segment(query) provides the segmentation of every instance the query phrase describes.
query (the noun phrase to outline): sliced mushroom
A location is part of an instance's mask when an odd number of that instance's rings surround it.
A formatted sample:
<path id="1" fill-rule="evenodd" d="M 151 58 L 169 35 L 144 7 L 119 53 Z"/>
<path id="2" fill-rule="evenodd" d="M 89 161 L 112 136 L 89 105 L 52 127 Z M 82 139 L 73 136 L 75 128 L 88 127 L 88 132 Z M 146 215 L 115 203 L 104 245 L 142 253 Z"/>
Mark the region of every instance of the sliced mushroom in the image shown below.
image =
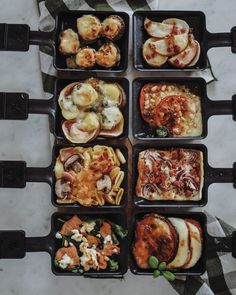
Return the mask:
<path id="1" fill-rule="evenodd" d="M 67 160 L 64 164 L 65 170 L 67 171 L 72 170 L 77 173 L 81 171 L 84 165 L 84 158 L 82 154 L 75 154 L 77 155 L 73 155 L 69 158 Z"/>
<path id="2" fill-rule="evenodd" d="M 145 18 L 144 23 L 144 27 L 148 34 L 153 37 L 158 38 L 164 38 L 170 35 L 172 32 L 174 26 L 173 25 L 157 22 L 149 20 L 151 19 Z"/>
<path id="3" fill-rule="evenodd" d="M 109 193 L 112 187 L 112 185 L 111 178 L 107 175 L 103 175 L 103 177 L 96 182 L 96 186 L 99 191 L 104 191 L 105 193 Z"/>
<path id="4" fill-rule="evenodd" d="M 70 181 L 65 179 L 66 178 L 61 178 L 57 180 L 55 184 L 55 191 L 58 198 L 63 199 L 69 197 L 72 191 L 72 186 Z"/>
<path id="5" fill-rule="evenodd" d="M 71 29 L 67 29 L 61 33 L 59 38 L 60 40 L 59 51 L 64 55 L 76 54 L 78 51 L 80 45 L 77 33 L 75 32 Z"/>

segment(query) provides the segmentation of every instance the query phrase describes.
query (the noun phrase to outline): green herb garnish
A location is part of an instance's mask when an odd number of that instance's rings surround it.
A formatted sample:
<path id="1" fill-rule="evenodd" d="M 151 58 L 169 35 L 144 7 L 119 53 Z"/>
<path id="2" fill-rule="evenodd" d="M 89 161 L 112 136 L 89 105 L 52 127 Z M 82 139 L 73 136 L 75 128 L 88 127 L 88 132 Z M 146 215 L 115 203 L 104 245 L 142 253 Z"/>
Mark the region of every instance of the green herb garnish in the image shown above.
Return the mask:
<path id="1" fill-rule="evenodd" d="M 115 233 L 117 235 L 122 239 L 123 239 L 127 236 L 128 232 L 128 230 L 123 228 L 123 227 L 117 224 L 113 223 L 110 225 L 112 225 L 112 229 Z"/>
<path id="2" fill-rule="evenodd" d="M 175 279 L 175 275 L 171 272 L 166 270 L 167 265 L 166 262 L 159 262 L 159 260 L 154 256 L 150 256 L 148 260 L 148 265 L 149 263 L 150 268 L 154 269 L 153 274 L 153 278 L 156 278 L 162 275 L 169 281 L 174 281 Z"/>
<path id="3" fill-rule="evenodd" d="M 155 135 L 158 137 L 164 138 L 169 136 L 169 132 L 167 128 L 161 125 L 157 127 L 155 131 Z"/>
<path id="4" fill-rule="evenodd" d="M 119 269 L 119 265 L 118 262 L 112 259 L 111 258 L 108 262 L 109 267 L 111 271 L 115 271 Z"/>

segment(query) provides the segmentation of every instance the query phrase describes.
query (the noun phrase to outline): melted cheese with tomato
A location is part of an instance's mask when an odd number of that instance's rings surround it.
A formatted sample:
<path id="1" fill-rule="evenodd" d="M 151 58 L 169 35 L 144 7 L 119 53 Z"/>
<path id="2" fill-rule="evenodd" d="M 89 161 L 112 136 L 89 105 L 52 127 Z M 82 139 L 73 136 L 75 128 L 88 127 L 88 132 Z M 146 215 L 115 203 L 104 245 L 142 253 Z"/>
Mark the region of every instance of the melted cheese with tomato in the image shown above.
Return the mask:
<path id="1" fill-rule="evenodd" d="M 138 166 L 138 174 L 139 172 L 136 188 L 136 196 L 152 201 L 155 200 L 162 200 L 169 201 L 167 200 L 182 201 L 199 201 L 202 197 L 203 175 L 204 177 L 203 166 L 203 155 L 201 151 L 189 149 L 176 149 L 162 150 L 148 149 L 139 153 Z"/>

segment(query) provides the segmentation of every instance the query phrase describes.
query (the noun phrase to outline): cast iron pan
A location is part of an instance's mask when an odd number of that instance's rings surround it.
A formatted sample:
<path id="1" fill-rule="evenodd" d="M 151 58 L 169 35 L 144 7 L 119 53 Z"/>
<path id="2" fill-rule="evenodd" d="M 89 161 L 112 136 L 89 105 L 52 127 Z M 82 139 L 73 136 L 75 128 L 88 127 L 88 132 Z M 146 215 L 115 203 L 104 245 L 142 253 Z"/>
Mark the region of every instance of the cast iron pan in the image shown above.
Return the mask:
<path id="1" fill-rule="evenodd" d="M 54 66 L 59 71 L 69 72 L 73 71 L 74 72 L 89 71 L 82 68 L 74 69 L 68 69 L 66 66 L 66 58 L 59 53 L 59 35 L 64 29 L 71 28 L 75 31 L 77 31 L 76 24 L 76 19 L 85 14 L 91 14 L 97 17 L 102 21 L 111 14 L 116 14 L 123 18 L 126 28 L 124 33 L 120 40 L 114 42 L 120 48 L 121 59 L 119 65 L 115 66 L 110 69 L 107 69 L 97 66 L 89 70 L 90 71 L 103 72 L 122 72 L 127 69 L 128 61 L 129 24 L 129 15 L 124 12 L 116 12 L 112 13 L 107 11 L 90 11 L 83 10 L 79 11 L 65 11 L 58 14 L 55 24 L 55 28 L 52 32 L 31 31 L 29 26 L 25 24 L 0 24 L 0 51 L 28 51 L 30 45 L 46 45 L 52 47 L 54 52 Z M 98 38 L 100 40 L 88 45 L 94 48 L 97 49 L 106 41 L 105 38 Z M 82 46 L 87 44 L 81 42 Z"/>
<path id="2" fill-rule="evenodd" d="M 41 182 L 48 183 L 51 187 L 51 201 L 53 205 L 57 207 L 61 207 L 80 208 L 80 211 L 87 209 L 79 204 L 59 204 L 56 202 L 55 183 L 56 181 L 53 169 L 55 165 L 56 159 L 58 157 L 60 149 L 63 148 L 77 146 L 75 145 L 55 145 L 52 151 L 52 161 L 49 167 L 27 167 L 26 162 L 22 161 L 0 161 L 0 187 L 9 188 L 24 188 L 27 182 Z M 102 210 L 110 208 L 123 208 L 126 206 L 128 198 L 128 160 L 125 164 L 121 164 L 121 168 L 125 173 L 125 177 L 121 185 L 124 189 L 124 194 L 120 205 L 117 206 L 104 204 L 106 205 L 99 207 L 99 210 Z M 128 151 L 126 146 L 122 144 L 106 144 L 103 142 L 96 142 L 96 144 L 84 144 L 79 146 L 88 147 L 93 146 L 97 144 L 109 146 L 115 148 L 119 148 L 124 155 L 126 160 L 128 157 Z M 92 207 L 95 209 L 97 207 Z"/>
<path id="3" fill-rule="evenodd" d="M 28 94 L 24 93 L 10 93 L 0 92 L 0 119 L 9 120 L 24 120 L 28 118 L 28 114 L 48 114 L 50 121 L 50 130 L 55 136 L 58 140 L 62 140 L 66 142 L 70 142 L 66 138 L 63 132 L 62 128 L 62 124 L 65 119 L 62 116 L 60 107 L 58 103 L 58 98 L 60 93 L 63 88 L 69 84 L 75 82 L 82 81 L 85 79 L 56 79 L 54 85 L 54 94 L 52 98 L 48 100 L 40 99 L 29 99 Z M 123 109 L 121 109 L 125 121 L 123 133 L 115 139 L 125 139 L 128 135 L 129 117 L 129 81 L 124 78 L 103 78 L 102 76 L 101 80 L 119 83 L 123 88 L 126 95 L 126 104 Z M 102 137 L 98 137 L 95 139 L 103 139 L 104 141 L 109 139 Z M 109 140 L 113 140 L 110 137 Z"/>
<path id="4" fill-rule="evenodd" d="M 188 275 L 186 276 L 195 275 L 193 276 L 201 275 L 205 272 L 206 268 L 206 260 L 212 257 L 213 251 L 222 252 L 232 252 L 232 256 L 236 259 L 236 231 L 233 232 L 232 237 L 214 237 L 210 236 L 207 232 L 206 215 L 203 213 L 194 212 L 176 213 L 165 213 L 158 211 L 154 211 L 150 212 L 146 212 L 138 213 L 133 217 L 132 224 L 133 229 L 131 233 L 132 237 L 131 240 L 134 241 L 135 233 L 134 231 L 135 227 L 136 221 L 142 219 L 143 216 L 147 214 L 154 213 L 169 217 L 175 217 L 195 219 L 200 223 L 203 230 L 203 250 L 202 255 L 200 259 L 195 266 L 189 269 L 184 270 L 180 270 L 172 271 L 177 275 Z M 145 270 L 139 268 L 136 264 L 132 255 L 131 254 L 130 267 L 131 272 L 137 275 L 152 275 L 153 270 L 149 269 Z"/>
<path id="5" fill-rule="evenodd" d="M 155 141 L 172 140 L 182 141 L 183 140 L 191 140 L 202 139 L 206 137 L 208 133 L 208 127 L 207 129 L 208 120 L 211 116 L 216 115 L 232 115 L 235 122 L 236 120 L 236 95 L 232 95 L 232 100 L 210 100 L 207 95 L 207 85 L 205 80 L 201 78 L 175 78 L 169 77 L 161 78 L 152 77 L 148 78 L 138 78 L 133 81 L 133 85 L 132 89 L 133 93 L 133 135 L 136 139 L 141 140 Z M 142 87 L 147 83 L 174 83 L 178 85 L 184 85 L 188 87 L 192 93 L 200 97 L 202 114 L 202 120 L 203 130 L 201 136 L 197 137 L 171 137 L 163 138 L 153 137 L 153 132 L 149 126 L 142 118 L 140 110 L 139 101 L 140 92 Z"/>
<path id="6" fill-rule="evenodd" d="M 54 265 L 54 258 L 56 250 L 59 248 L 58 241 L 55 237 L 55 234 L 61 226 L 61 224 L 58 220 L 58 218 L 64 219 L 71 218 L 72 214 L 53 213 L 51 221 L 51 231 L 49 235 L 44 237 L 25 237 L 25 231 L 0 231 L 0 258 L 4 259 L 15 258 L 23 258 L 26 252 L 48 252 L 51 256 L 52 271 L 56 275 L 77 276 L 81 274 L 68 272 L 58 269 Z M 206 222 L 206 217 L 204 213 L 191 212 L 185 213 L 177 213 L 169 214 L 158 211 L 152 211 L 152 213 L 156 213 L 160 215 L 187 218 L 192 218 L 200 222 L 203 232 L 203 251 L 202 256 L 195 266 L 188 270 L 180 270 L 172 271 L 177 275 L 202 275 L 206 269 L 206 259 L 211 257 L 213 252 L 212 250 L 219 252 L 232 252 L 232 256 L 236 259 L 236 232 L 233 232 L 232 237 L 212 237 L 207 233 Z M 130 240 L 129 244 L 127 238 L 121 241 L 121 253 L 118 258 L 120 268 L 117 272 L 101 271 L 97 272 L 93 271 L 84 273 L 84 277 L 97 278 L 121 278 L 123 274 L 127 271 L 128 265 L 128 252 L 130 255 L 130 268 L 131 272 L 137 275 L 151 275 L 152 273 L 151 269 L 143 270 L 138 268 L 131 253 L 135 232 L 135 224 L 137 220 L 141 219 L 144 215 L 149 213 L 143 211 L 135 214 L 132 218 L 132 221 L 129 225 L 130 230 L 129 235 Z M 89 213 L 78 215 L 81 216 L 89 216 L 93 217 L 106 218 L 119 224 L 127 228 L 126 216 L 124 214 L 104 213 L 104 214 L 97 212 L 95 214 Z"/>
<path id="7" fill-rule="evenodd" d="M 200 11 L 136 11 L 133 15 L 133 33 L 134 55 L 134 66 L 137 70 L 142 71 L 150 71 L 154 72 L 161 71 L 188 71 L 201 70 L 207 68 L 207 52 L 210 48 L 217 47 L 231 47 L 232 52 L 236 54 L 236 27 L 232 28 L 230 33 L 211 33 L 207 31 L 206 26 L 205 14 Z M 161 22 L 165 19 L 170 18 L 177 18 L 185 20 L 193 31 L 195 38 L 199 43 L 201 48 L 201 53 L 198 61 L 195 66 L 189 68 L 181 69 L 175 68 L 167 63 L 160 68 L 154 68 L 148 65 L 144 60 L 142 56 L 142 46 L 145 41 L 150 37 L 146 32 L 143 25 L 144 19 L 147 17 L 154 21 Z"/>
<path id="8" fill-rule="evenodd" d="M 0 258 L 23 258 L 27 252 L 48 252 L 51 257 L 51 264 L 52 272 L 56 275 L 77 276 L 82 274 L 68 272 L 55 267 L 54 262 L 55 253 L 61 245 L 60 244 L 61 240 L 57 240 L 55 237 L 56 232 L 61 228 L 62 224 L 58 219 L 59 218 L 65 220 L 69 219 L 75 214 L 54 213 L 51 218 L 51 231 L 48 236 L 40 237 L 25 237 L 25 231 L 0 231 Z M 117 257 L 117 261 L 119 262 L 119 269 L 113 272 L 106 270 L 95 271 L 93 270 L 86 272 L 82 275 L 85 277 L 94 278 L 121 278 L 126 273 L 128 265 L 128 242 L 127 238 L 122 239 L 124 240 L 120 240 L 121 252 Z M 89 212 L 85 214 L 79 214 L 80 217 L 84 217 L 88 216 L 98 218 L 102 218 L 107 219 L 120 225 L 127 229 L 126 215 L 122 214 L 112 213 L 113 212 L 105 213 L 97 212 L 93 213 Z"/>
<path id="9" fill-rule="evenodd" d="M 141 208 L 166 207 L 172 208 L 177 207 L 194 207 L 205 206 L 208 201 L 208 187 L 213 183 L 233 183 L 234 188 L 236 188 L 236 163 L 233 164 L 233 168 L 213 168 L 208 164 L 208 160 L 207 147 L 201 144 L 167 144 L 160 143 L 156 144 L 140 144 L 134 145 L 133 150 L 133 163 L 132 172 L 133 174 L 132 183 L 133 193 L 132 191 L 134 205 Z M 153 148 L 165 150 L 171 148 L 179 148 L 194 149 L 202 151 L 203 155 L 204 169 L 204 179 L 202 191 L 202 199 L 198 201 L 149 201 L 145 199 L 136 196 L 136 192 L 135 190 L 138 177 L 138 170 L 137 168 L 139 152 L 140 152 L 148 148 Z"/>

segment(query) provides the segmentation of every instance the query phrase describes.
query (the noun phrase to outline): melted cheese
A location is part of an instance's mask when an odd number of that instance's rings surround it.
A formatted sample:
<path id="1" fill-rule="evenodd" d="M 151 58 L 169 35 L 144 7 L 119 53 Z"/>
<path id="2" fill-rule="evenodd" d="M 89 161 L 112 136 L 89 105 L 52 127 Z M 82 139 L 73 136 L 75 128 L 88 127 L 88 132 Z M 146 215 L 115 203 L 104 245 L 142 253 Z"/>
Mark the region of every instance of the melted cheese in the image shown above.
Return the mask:
<path id="1" fill-rule="evenodd" d="M 77 26 L 79 34 L 84 40 L 94 40 L 98 38 L 100 34 L 102 27 L 99 19 L 96 17 L 92 15 L 83 15 L 83 16 L 77 19 Z"/>
<path id="2" fill-rule="evenodd" d="M 73 259 L 66 254 L 65 253 L 60 261 L 58 261 L 59 265 L 60 268 L 65 269 L 69 266 L 72 265 L 73 265 Z"/>
<path id="3" fill-rule="evenodd" d="M 79 126 L 80 125 L 82 130 L 85 131 L 90 132 L 95 130 L 100 127 L 98 126 L 100 125 L 99 122 L 98 117 L 95 113 L 89 112 L 91 113 L 87 113 L 82 121 L 81 126 L 79 122 Z"/>
<path id="4" fill-rule="evenodd" d="M 102 45 L 99 49 L 96 54 L 96 60 L 97 64 L 103 67 L 108 68 L 114 66 L 120 59 L 120 55 L 117 48 L 114 44 L 110 42 L 111 43 L 106 43 Z"/>
<path id="5" fill-rule="evenodd" d="M 102 32 L 103 36 L 108 37 L 106 38 L 112 39 L 116 38 L 120 33 L 122 29 L 123 24 L 119 18 L 120 17 L 115 16 L 111 16 L 107 18 L 102 22 Z"/>
<path id="6" fill-rule="evenodd" d="M 83 84 L 76 85 L 73 89 L 71 96 L 74 104 L 79 106 L 80 107 L 84 107 L 91 106 L 98 97 L 98 95 L 94 88 L 89 84 L 85 83 L 81 83 Z"/>
<path id="7" fill-rule="evenodd" d="M 95 65 L 96 61 L 96 52 L 93 48 L 85 47 L 83 49 L 82 47 L 76 55 L 75 62 L 78 66 L 87 68 L 89 67 L 93 67 Z"/>
<path id="8" fill-rule="evenodd" d="M 169 218 L 169 219 L 175 228 L 178 234 L 179 238 L 177 253 L 174 259 L 167 266 L 167 268 L 171 269 L 180 268 L 188 261 L 190 253 L 189 244 L 189 233 L 188 228 L 184 220 L 180 218 Z"/>
<path id="9" fill-rule="evenodd" d="M 61 53 L 66 54 L 76 54 L 79 48 L 79 44 L 80 45 L 77 33 L 75 33 L 72 29 L 68 29 L 64 31 L 63 31 L 60 36 L 60 42 L 59 49 Z"/>
<path id="10" fill-rule="evenodd" d="M 103 100 L 103 104 L 105 107 L 118 106 L 120 102 L 121 94 L 121 92 L 118 86 L 115 84 L 103 83 L 105 84 L 101 85 L 101 89 L 104 96 Z"/>
<path id="11" fill-rule="evenodd" d="M 102 123 L 102 128 L 107 130 L 111 130 L 112 129 L 117 125 L 119 124 L 123 117 L 122 113 L 120 112 L 119 108 L 115 107 L 110 107 L 108 108 L 104 108 L 102 112 L 102 118 L 103 116 Z"/>

